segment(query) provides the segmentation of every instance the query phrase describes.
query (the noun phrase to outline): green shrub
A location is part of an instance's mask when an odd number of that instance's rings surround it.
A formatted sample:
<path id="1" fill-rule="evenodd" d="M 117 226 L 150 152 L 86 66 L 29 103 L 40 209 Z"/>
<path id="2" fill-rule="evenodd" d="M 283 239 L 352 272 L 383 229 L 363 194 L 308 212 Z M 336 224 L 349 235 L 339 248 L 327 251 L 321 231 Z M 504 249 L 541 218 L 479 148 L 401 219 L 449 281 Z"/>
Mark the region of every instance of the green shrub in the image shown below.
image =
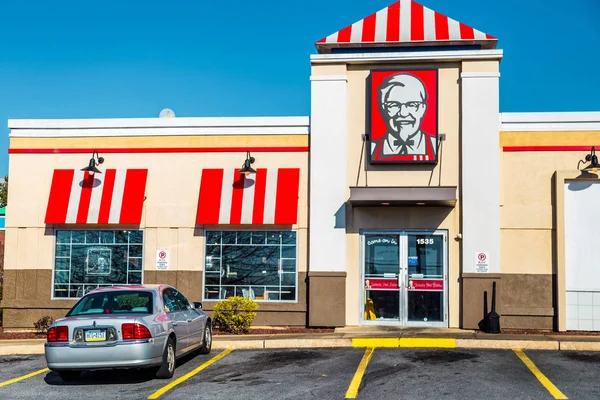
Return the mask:
<path id="1" fill-rule="evenodd" d="M 44 316 L 34 323 L 34 328 L 35 328 L 37 332 L 42 334 L 47 332 L 48 329 L 54 320 L 55 319 L 49 316 Z"/>
<path id="2" fill-rule="evenodd" d="M 229 332 L 237 334 L 242 333 L 247 333 L 257 313 L 255 312 L 259 307 L 257 303 L 251 299 L 238 296 L 234 297 L 230 297 L 215 304 L 214 309 L 214 319 L 213 324 L 220 329 Z"/>

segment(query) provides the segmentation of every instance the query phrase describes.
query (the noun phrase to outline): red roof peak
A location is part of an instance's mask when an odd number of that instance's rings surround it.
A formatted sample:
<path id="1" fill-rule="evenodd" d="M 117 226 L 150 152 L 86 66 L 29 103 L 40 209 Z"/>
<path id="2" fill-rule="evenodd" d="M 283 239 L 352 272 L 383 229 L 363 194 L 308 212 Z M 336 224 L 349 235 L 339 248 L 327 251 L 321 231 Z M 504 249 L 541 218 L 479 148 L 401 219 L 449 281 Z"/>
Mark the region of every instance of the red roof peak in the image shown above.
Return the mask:
<path id="1" fill-rule="evenodd" d="M 398 47 L 432 46 L 455 45 L 479 45 L 483 48 L 495 48 L 497 43 L 496 38 L 432 10 L 412 0 L 399 0 L 389 6 L 358 21 L 320 40 L 316 44 L 319 53 L 330 53 L 332 48 Z"/>

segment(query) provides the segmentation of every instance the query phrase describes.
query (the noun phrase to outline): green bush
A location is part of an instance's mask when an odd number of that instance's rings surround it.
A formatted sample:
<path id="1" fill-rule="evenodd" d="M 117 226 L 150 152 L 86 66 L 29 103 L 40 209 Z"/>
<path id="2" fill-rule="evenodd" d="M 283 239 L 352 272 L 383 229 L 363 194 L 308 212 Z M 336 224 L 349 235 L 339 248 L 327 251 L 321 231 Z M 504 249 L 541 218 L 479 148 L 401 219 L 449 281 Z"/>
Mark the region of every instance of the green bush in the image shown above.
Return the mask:
<path id="1" fill-rule="evenodd" d="M 55 319 L 49 316 L 45 316 L 41 318 L 35 323 L 34 322 L 34 327 L 38 333 L 46 333 L 48 329 L 54 320 Z"/>
<path id="2" fill-rule="evenodd" d="M 230 297 L 215 304 L 214 309 L 214 319 L 213 324 L 220 329 L 229 332 L 236 334 L 243 333 L 247 333 L 257 313 L 255 312 L 259 307 L 257 303 L 251 299 L 238 296 L 234 297 Z"/>

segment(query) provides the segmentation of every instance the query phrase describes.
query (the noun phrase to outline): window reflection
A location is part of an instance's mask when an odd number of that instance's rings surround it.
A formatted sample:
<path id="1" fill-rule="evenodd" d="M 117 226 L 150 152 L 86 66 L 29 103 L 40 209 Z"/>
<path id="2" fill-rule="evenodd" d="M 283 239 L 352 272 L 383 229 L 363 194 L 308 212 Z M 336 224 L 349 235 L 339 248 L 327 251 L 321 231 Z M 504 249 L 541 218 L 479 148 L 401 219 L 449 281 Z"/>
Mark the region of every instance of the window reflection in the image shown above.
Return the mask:
<path id="1" fill-rule="evenodd" d="M 427 278 L 441 277 L 443 274 L 443 236 L 435 235 L 422 234 L 424 235 L 408 235 L 408 269 L 409 275 L 420 274 Z"/>
<path id="2" fill-rule="evenodd" d="M 54 264 L 53 295 L 58 298 L 79 298 L 89 291 L 97 287 L 129 284 L 143 284 L 143 231 L 133 231 L 61 230 L 56 233 L 56 247 Z"/>
<path id="3" fill-rule="evenodd" d="M 382 276 L 385 274 L 398 274 L 399 259 L 399 247 L 397 235 L 393 236 L 389 235 L 370 235 L 366 237 L 365 256 L 365 272 L 367 276 Z"/>
<path id="4" fill-rule="evenodd" d="M 258 301 L 296 301 L 297 266 L 296 261 L 296 232 L 288 231 L 206 231 L 205 283 L 204 292 L 204 299 L 222 299 L 232 296 L 241 296 L 251 298 Z"/>

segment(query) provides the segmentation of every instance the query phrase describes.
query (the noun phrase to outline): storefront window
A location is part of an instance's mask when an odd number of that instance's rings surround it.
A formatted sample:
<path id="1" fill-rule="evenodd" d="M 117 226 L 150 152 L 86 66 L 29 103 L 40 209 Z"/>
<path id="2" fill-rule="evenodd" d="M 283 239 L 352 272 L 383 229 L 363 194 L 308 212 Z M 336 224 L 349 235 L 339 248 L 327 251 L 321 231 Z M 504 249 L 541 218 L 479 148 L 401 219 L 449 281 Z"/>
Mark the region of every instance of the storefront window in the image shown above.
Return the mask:
<path id="1" fill-rule="evenodd" d="M 115 230 L 58 230 L 56 234 L 56 240 L 54 261 L 53 298 L 79 298 L 89 291 L 102 286 L 110 286 L 143 283 L 143 231 Z"/>
<path id="2" fill-rule="evenodd" d="M 204 279 L 204 300 L 215 300 L 224 299 L 231 296 L 241 296 L 253 299 L 257 301 L 296 301 L 297 269 L 297 239 L 295 231 L 206 231 L 206 255 Z"/>

